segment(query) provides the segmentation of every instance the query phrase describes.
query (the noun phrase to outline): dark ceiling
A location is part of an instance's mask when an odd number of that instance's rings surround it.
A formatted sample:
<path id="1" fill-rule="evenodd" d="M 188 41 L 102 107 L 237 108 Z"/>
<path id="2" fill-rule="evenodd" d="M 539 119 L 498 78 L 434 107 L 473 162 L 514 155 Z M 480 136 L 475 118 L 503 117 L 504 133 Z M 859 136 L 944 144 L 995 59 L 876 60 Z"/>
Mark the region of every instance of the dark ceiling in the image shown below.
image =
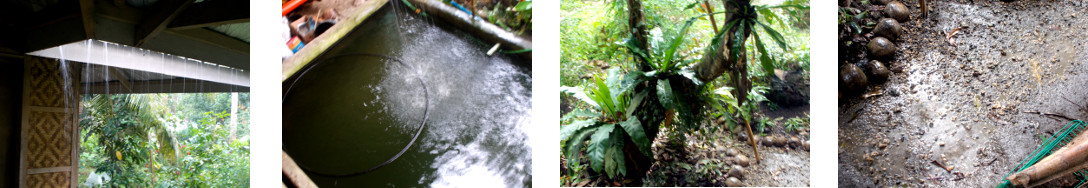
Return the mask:
<path id="1" fill-rule="evenodd" d="M 0 3 L 0 53 L 11 55 L 20 55 L 34 51 L 88 39 L 107 41 L 195 59 L 249 71 L 249 0 L 243 0 L 54 0 L 6 0 Z"/>

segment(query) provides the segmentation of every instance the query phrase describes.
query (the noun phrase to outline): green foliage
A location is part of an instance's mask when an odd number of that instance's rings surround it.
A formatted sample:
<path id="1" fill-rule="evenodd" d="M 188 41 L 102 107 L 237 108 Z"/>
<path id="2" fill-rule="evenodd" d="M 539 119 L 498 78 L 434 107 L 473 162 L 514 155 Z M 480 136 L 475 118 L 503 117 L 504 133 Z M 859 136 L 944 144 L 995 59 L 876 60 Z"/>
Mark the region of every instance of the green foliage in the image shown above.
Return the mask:
<path id="1" fill-rule="evenodd" d="M 713 102 L 711 104 L 718 111 L 727 114 L 738 114 L 747 121 L 751 119 L 751 110 L 756 108 L 759 103 L 767 101 L 764 93 L 771 88 L 764 86 L 754 86 L 749 92 L 747 96 L 747 103 L 741 104 L 731 92 L 733 88 L 725 86 L 713 90 L 713 94 L 711 96 Z"/>
<path id="2" fill-rule="evenodd" d="M 136 170 L 143 164 L 149 164 L 152 159 L 152 151 L 162 151 L 164 157 L 169 161 L 176 160 L 177 141 L 170 130 L 160 119 L 169 118 L 161 101 L 149 95 L 95 95 L 85 97 L 80 122 L 80 128 L 85 132 L 84 139 L 88 136 L 98 136 L 95 150 L 105 156 L 104 161 L 98 161 L 96 171 L 109 173 L 113 179 L 112 183 L 123 185 L 134 185 L 148 180 L 145 171 Z"/>
<path id="3" fill-rule="evenodd" d="M 797 4 L 767 5 L 754 5 L 749 9 L 741 8 L 738 13 L 739 19 L 728 22 L 724 27 L 713 39 L 711 45 L 711 49 L 717 49 L 720 44 L 718 41 L 725 39 L 740 41 L 729 47 L 730 56 L 735 59 L 740 57 L 740 53 L 744 53 L 746 48 L 750 49 L 743 40 L 748 36 L 746 30 L 750 30 L 753 40 L 754 46 L 758 53 L 759 61 L 759 68 L 763 74 L 773 73 L 776 64 L 781 64 L 775 59 L 771 57 L 773 51 L 768 50 L 764 45 L 767 37 L 779 47 L 780 53 L 794 50 L 787 43 L 787 38 L 778 31 L 788 27 L 775 11 L 785 11 L 790 12 L 789 16 L 793 17 L 797 17 L 797 11 L 808 11 L 807 1 L 803 2 L 789 1 L 788 3 L 797 3 Z M 738 28 L 732 33 L 728 33 L 733 28 Z M 775 25 L 777 22 L 778 29 L 770 25 Z M 737 1 L 729 1 L 735 3 L 739 5 Z M 807 63 L 807 53 L 806 55 L 805 60 Z M 762 39 L 760 36 L 766 36 Z"/>
<path id="4" fill-rule="evenodd" d="M 523 34 L 527 32 L 531 32 L 532 14 L 532 0 L 525 0 L 511 4 L 504 5 L 503 2 L 496 2 L 490 9 L 480 15 L 475 15 L 487 20 L 487 22 L 495 24 L 497 26 L 509 31 L 512 31 L 519 34 Z M 461 1 L 463 6 L 470 6 L 465 1 Z M 466 7 L 473 11 L 477 11 L 470 7 Z M 403 1 L 410 6 L 412 6 L 407 1 Z"/>
<path id="5" fill-rule="evenodd" d="M 838 24 L 842 25 L 844 24 L 849 27 L 851 33 L 858 34 L 862 34 L 862 27 L 857 23 L 861 20 L 868 16 L 868 11 L 862 11 L 858 13 L 854 13 L 850 8 L 840 8 L 838 11 L 839 15 L 838 20 Z"/>
<path id="6" fill-rule="evenodd" d="M 656 72 L 667 73 L 674 71 L 678 68 L 686 65 L 692 61 L 677 56 L 679 47 L 684 43 L 688 30 L 697 19 L 703 16 L 699 16 L 688 19 L 678 30 L 668 32 L 661 36 L 649 36 L 655 40 L 648 41 L 651 43 L 650 47 L 651 52 L 646 52 L 636 46 L 634 36 L 628 38 L 625 47 L 639 58 L 650 63 Z"/>
<path id="7" fill-rule="evenodd" d="M 807 128 L 809 124 L 810 124 L 808 115 L 806 113 L 806 116 L 802 117 L 795 117 L 787 119 L 784 123 L 785 129 L 788 131 L 792 132 L 796 132 L 799 130 Z"/>
<path id="8" fill-rule="evenodd" d="M 568 165 L 572 169 L 576 169 L 581 162 L 581 154 L 584 150 L 591 169 L 596 172 L 602 172 L 611 177 L 627 175 L 623 148 L 625 139 L 631 139 L 642 155 L 651 156 L 650 141 L 637 118 L 629 114 L 628 97 L 626 93 L 630 86 L 630 82 L 623 82 L 624 78 L 617 74 L 607 75 L 606 81 L 595 76 L 595 82 L 584 92 L 568 87 L 563 91 L 573 95 L 594 107 L 597 113 L 583 109 L 573 111 L 561 119 L 571 122 L 560 126 L 560 136 L 564 154 L 568 160 Z M 641 101 L 644 97 L 636 96 L 634 101 Z"/>
<path id="9" fill-rule="evenodd" d="M 763 133 L 768 131 L 767 127 L 772 127 L 778 125 L 783 119 L 782 117 L 774 118 L 773 119 L 765 116 L 761 116 L 759 117 L 758 117 L 756 122 L 757 128 L 755 132 Z"/>
<path id="10" fill-rule="evenodd" d="M 743 53 L 751 53 L 750 57 L 760 57 L 758 62 L 748 63 L 751 75 L 767 75 L 777 68 L 798 66 L 808 68 L 808 32 L 796 29 L 799 24 L 807 26 L 808 0 L 788 0 L 778 5 L 761 5 L 749 6 L 732 13 L 743 18 L 730 21 L 714 15 L 723 13 L 694 7 L 702 0 L 656 1 L 643 1 L 642 13 L 646 16 L 645 25 L 649 33 L 647 49 L 636 47 L 626 22 L 627 16 L 625 0 L 606 1 L 561 1 L 561 81 L 563 93 L 583 101 L 590 109 L 576 109 L 561 118 L 561 144 L 569 169 L 576 169 L 582 160 L 583 150 L 592 170 L 612 176 L 625 174 L 621 152 L 624 139 L 630 139 L 639 145 L 640 151 L 647 156 L 652 155 L 648 147 L 653 138 L 646 138 L 642 124 L 659 123 L 661 117 L 633 117 L 636 111 L 667 112 L 676 113 L 678 129 L 669 129 L 684 132 L 700 130 L 707 116 L 718 117 L 723 116 L 733 123 L 736 117 L 751 121 L 752 109 L 767 99 L 763 95 L 769 88 L 759 83 L 753 84 L 745 100 L 738 100 L 731 95 L 732 87 L 717 87 L 722 79 L 703 82 L 695 77 L 695 72 L 689 65 L 706 52 L 716 52 L 721 48 L 730 48 L 731 56 L 738 57 Z M 598 62 L 613 66 L 609 69 L 607 78 L 583 76 L 588 72 L 597 72 Z M 654 69 L 647 72 L 631 69 L 638 58 L 646 61 Z M 722 40 L 736 40 L 733 46 L 720 46 Z M 648 100 L 661 106 L 648 105 L 639 106 Z M 708 1 L 713 6 L 722 6 L 718 1 Z M 715 25 L 708 22 L 711 18 L 717 20 Z M 586 89 L 571 86 L 588 85 Z M 748 78 L 721 78 L 726 79 L 752 79 Z M 722 28 L 715 33 L 713 27 Z M 707 106 L 717 110 L 704 110 Z M 738 32 L 727 32 L 735 28 Z M 658 122 L 637 122 L 641 120 Z"/>
<path id="11" fill-rule="evenodd" d="M 109 175 L 112 179 L 106 183 L 112 187 L 248 187 L 249 148 L 248 133 L 248 94 L 240 94 L 237 126 L 233 135 L 230 131 L 230 93 L 220 94 L 143 94 L 93 95 L 85 96 L 80 121 L 82 139 L 80 157 L 80 184 L 87 179 L 86 175 L 92 172 Z M 198 114 L 197 110 L 207 110 Z"/>

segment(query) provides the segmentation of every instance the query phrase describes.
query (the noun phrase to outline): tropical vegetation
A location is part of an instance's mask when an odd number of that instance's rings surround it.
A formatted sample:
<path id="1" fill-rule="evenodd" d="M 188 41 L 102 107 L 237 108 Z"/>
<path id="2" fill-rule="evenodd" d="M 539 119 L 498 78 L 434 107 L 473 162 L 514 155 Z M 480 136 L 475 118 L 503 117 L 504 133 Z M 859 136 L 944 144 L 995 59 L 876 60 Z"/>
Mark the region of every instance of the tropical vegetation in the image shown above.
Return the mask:
<path id="1" fill-rule="evenodd" d="M 97 94 L 84 96 L 79 124 L 81 133 L 79 182 L 81 187 L 249 187 L 249 181 L 249 93 L 241 93 L 233 96 L 229 93 L 205 93 L 201 94 Z M 239 102 L 232 105 L 232 97 Z M 237 107 L 232 113 L 232 106 Z"/>
<path id="2" fill-rule="evenodd" d="M 808 69 L 807 25 L 808 15 L 808 0 L 775 1 L 757 5 L 748 0 L 725 0 L 721 1 L 689 0 L 667 1 L 605 0 L 601 1 L 563 1 L 561 28 L 561 84 L 565 106 L 560 128 L 560 136 L 565 168 L 574 173 L 604 174 L 609 178 L 640 179 L 649 169 L 654 156 L 650 147 L 660 131 L 666 130 L 671 136 L 718 129 L 711 121 L 720 117 L 729 121 L 724 128 L 734 132 L 734 127 L 744 127 L 750 136 L 755 108 L 768 100 L 762 95 L 769 90 L 768 84 L 776 69 Z M 755 149 L 755 144 L 749 135 L 747 142 Z M 668 138 L 684 139 L 682 135 Z M 760 158 L 757 150 L 755 160 Z"/>

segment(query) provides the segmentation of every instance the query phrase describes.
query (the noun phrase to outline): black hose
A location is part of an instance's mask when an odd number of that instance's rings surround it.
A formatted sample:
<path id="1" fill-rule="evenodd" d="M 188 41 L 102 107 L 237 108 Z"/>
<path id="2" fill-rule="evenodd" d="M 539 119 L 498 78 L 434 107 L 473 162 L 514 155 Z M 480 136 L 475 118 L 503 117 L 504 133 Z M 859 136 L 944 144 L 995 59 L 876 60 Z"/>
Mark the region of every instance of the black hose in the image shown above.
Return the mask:
<path id="1" fill-rule="evenodd" d="M 424 90 L 425 98 L 425 109 L 423 119 L 417 129 L 417 131 L 410 142 L 401 150 L 395 155 L 384 162 L 368 169 L 361 171 L 337 174 L 317 171 L 304 165 L 298 161 L 295 162 L 302 170 L 308 173 L 321 176 L 332 177 L 349 177 L 356 176 L 368 173 L 393 162 L 407 151 L 414 143 L 417 140 L 426 124 L 429 114 L 429 92 L 425 84 L 421 78 L 417 76 L 417 80 Z M 397 58 L 385 55 L 364 53 L 349 53 L 336 55 L 329 58 L 318 61 L 308 67 L 295 77 L 281 98 L 281 102 L 286 99 L 296 82 L 303 77 L 308 71 L 326 61 L 343 57 L 352 56 L 362 56 L 377 57 L 392 60 L 397 62 L 401 65 L 407 67 L 407 66 L 404 62 Z M 284 147 L 282 149 L 288 153 L 292 153 Z"/>

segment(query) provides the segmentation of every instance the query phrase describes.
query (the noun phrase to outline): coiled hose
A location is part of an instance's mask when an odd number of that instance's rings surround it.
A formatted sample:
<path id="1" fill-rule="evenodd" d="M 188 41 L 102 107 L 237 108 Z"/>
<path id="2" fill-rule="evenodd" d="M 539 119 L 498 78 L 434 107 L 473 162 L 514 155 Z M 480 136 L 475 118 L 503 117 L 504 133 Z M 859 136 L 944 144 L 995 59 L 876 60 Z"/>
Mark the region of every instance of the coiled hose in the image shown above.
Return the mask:
<path id="1" fill-rule="evenodd" d="M 426 124 L 429 114 L 429 92 L 421 77 L 417 76 L 416 78 L 424 90 L 425 100 L 425 109 L 423 119 L 417 129 L 416 133 L 408 144 L 395 155 L 382 163 L 362 171 L 338 174 L 318 171 L 308 167 L 296 160 L 296 164 L 305 172 L 316 175 L 330 177 L 352 177 L 368 173 L 393 162 L 407 151 L 414 143 L 417 140 Z M 281 103 L 290 94 L 291 90 L 297 81 L 313 68 L 329 60 L 352 56 L 365 56 L 382 58 L 395 61 L 396 62 L 403 66 L 408 67 L 406 63 L 397 58 L 385 55 L 365 53 L 349 53 L 347 54 L 339 54 L 323 60 L 315 62 L 313 65 L 309 66 L 300 73 L 296 77 L 291 83 L 281 98 Z M 292 153 L 284 147 L 282 149 L 288 153 Z"/>

